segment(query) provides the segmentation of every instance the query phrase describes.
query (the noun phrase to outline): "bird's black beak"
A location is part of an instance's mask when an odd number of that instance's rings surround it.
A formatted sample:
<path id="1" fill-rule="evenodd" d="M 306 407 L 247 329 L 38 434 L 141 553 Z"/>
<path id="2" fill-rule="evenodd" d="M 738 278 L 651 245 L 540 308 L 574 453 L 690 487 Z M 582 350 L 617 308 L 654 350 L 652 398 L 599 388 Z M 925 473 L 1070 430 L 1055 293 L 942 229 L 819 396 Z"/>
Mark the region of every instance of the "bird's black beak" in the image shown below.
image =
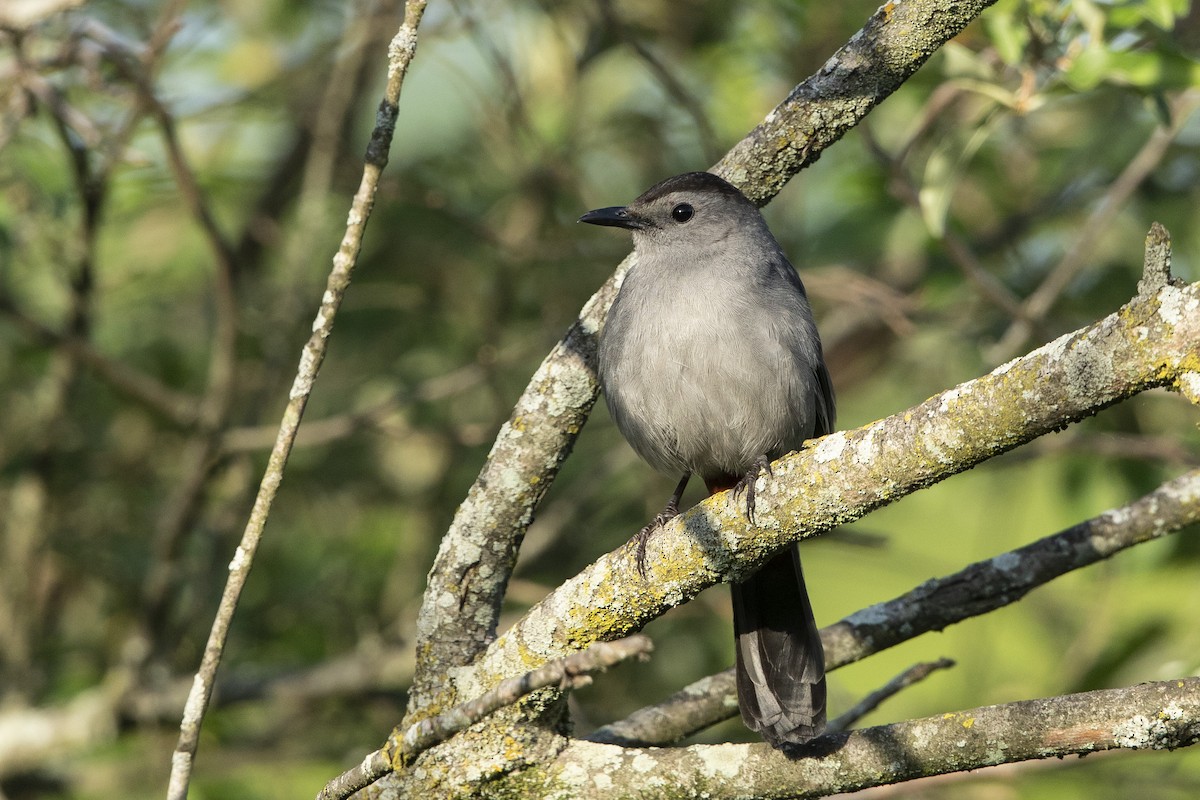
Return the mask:
<path id="1" fill-rule="evenodd" d="M 609 207 L 590 211 L 581 216 L 578 221 L 595 225 L 617 227 L 633 230 L 639 230 L 646 227 L 645 221 L 630 212 L 627 207 Z"/>

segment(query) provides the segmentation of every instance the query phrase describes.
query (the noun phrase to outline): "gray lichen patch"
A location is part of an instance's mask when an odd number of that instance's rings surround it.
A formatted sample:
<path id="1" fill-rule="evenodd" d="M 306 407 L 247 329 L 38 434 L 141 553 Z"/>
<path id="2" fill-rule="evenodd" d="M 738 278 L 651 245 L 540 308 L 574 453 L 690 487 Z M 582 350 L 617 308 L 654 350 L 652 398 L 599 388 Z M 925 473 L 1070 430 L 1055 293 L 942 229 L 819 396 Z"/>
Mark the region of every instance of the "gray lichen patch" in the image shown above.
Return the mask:
<path id="1" fill-rule="evenodd" d="M 1165 706 L 1156 716 L 1136 715 L 1114 727 L 1112 732 L 1116 746 L 1132 749 L 1173 749 L 1183 744 L 1185 739 L 1180 728 L 1187 715 L 1179 705 L 1173 701 Z"/>

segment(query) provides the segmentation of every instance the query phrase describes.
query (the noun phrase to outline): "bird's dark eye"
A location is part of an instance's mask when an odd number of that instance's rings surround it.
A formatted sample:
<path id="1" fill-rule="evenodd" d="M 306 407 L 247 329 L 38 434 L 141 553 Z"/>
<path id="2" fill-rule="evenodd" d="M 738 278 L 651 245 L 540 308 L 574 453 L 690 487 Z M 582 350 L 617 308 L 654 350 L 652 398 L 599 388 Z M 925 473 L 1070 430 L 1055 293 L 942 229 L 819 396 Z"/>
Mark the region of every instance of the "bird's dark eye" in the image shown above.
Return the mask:
<path id="1" fill-rule="evenodd" d="M 694 213 L 694 209 L 690 204 L 684 203 L 680 203 L 673 208 L 671 214 L 672 218 L 678 223 L 684 223 L 691 219 Z"/>

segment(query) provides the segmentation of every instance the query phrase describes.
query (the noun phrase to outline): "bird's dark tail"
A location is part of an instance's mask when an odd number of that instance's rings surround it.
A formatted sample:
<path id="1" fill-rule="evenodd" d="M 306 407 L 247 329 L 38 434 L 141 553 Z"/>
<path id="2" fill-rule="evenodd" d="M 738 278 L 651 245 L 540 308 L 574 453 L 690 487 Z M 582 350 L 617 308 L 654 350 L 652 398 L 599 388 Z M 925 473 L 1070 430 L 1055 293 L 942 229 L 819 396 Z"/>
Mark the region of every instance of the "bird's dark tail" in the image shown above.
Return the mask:
<path id="1" fill-rule="evenodd" d="M 774 747 L 784 749 L 807 742 L 822 732 L 826 719 L 826 687 L 823 648 L 806 590 L 797 547 L 792 546 L 774 557 L 746 581 L 731 585 L 736 643 L 736 679 L 741 716 L 748 727 L 757 732 Z"/>

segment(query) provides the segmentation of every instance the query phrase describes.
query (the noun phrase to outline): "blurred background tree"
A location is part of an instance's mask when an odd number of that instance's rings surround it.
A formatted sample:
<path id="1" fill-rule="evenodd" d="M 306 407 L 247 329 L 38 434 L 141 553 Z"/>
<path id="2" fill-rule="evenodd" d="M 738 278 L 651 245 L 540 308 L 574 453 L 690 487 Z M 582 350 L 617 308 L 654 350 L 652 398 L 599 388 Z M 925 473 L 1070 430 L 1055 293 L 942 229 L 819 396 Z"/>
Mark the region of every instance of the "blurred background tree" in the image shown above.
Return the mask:
<path id="1" fill-rule="evenodd" d="M 357 177 L 399 5 L 395 0 L 310 3 L 23 1 L 0 11 L 0 640 L 0 790 L 8 797 L 160 797 L 181 703 L 305 341 Z M 439 538 L 530 373 L 629 247 L 626 239 L 573 225 L 584 209 L 626 202 L 661 177 L 710 165 L 860 27 L 877 3 L 451 2 L 429 7 L 374 221 L 234 631 L 192 789 L 194 798 L 311 796 L 327 779 L 377 746 L 403 714 L 415 610 Z M 1136 291 L 1144 232 L 1157 219 L 1174 233 L 1174 274 L 1200 280 L 1200 114 L 1200 16 L 1183 0 L 1113 3 L 1005 0 L 989 11 L 780 195 L 764 212 L 810 288 L 847 428 L 899 410 L 1114 310 Z M 822 623 L 1130 500 L 1200 460 L 1194 410 L 1178 397 L 1156 390 L 805 546 L 810 589 Z M 1200 664 L 1196 538 L 1186 532 L 1054 583 L 1013 607 L 896 648 L 831 676 L 832 714 L 913 662 L 946 654 L 959 663 L 877 710 L 866 723 L 1194 673 Z M 599 554 L 617 546 L 659 509 L 674 479 L 653 475 L 622 442 L 601 403 L 530 530 L 509 598 L 514 616 Z M 1027 764 L 889 789 L 921 797 L 1197 797 L 1200 755 L 1185 753 L 1094 756 L 1084 764 Z M 608 722 L 732 661 L 727 601 L 721 586 L 648 627 L 658 649 L 651 663 L 625 666 L 574 698 L 580 728 Z M 56 719 L 71 733 L 74 749 L 36 747 Z M 703 734 L 708 742 L 750 738 L 735 720 Z"/>

